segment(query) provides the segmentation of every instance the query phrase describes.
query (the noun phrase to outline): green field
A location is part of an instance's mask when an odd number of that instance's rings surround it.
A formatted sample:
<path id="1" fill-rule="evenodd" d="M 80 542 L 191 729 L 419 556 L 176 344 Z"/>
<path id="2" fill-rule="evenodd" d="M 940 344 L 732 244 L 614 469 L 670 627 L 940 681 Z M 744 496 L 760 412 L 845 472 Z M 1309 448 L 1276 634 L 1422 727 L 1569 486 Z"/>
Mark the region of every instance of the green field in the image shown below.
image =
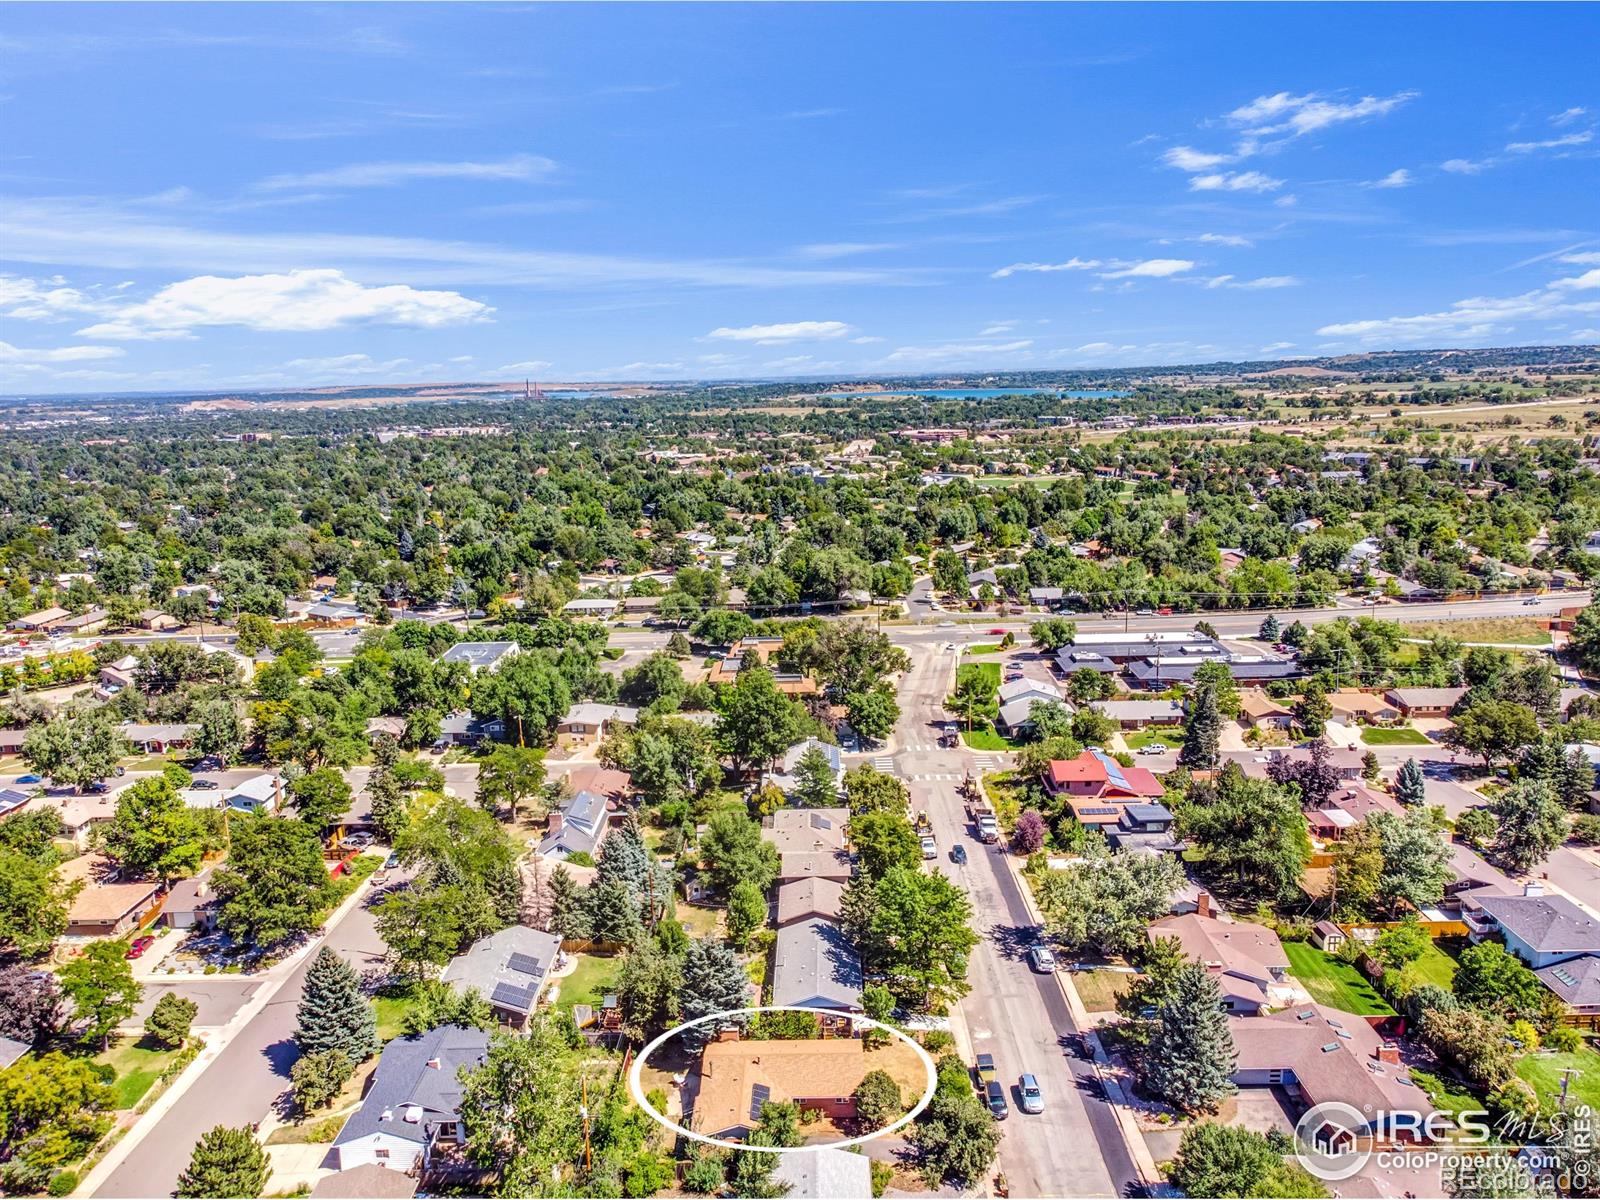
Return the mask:
<path id="1" fill-rule="evenodd" d="M 1412 965 L 1424 978 L 1426 982 L 1435 984 L 1448 991 L 1452 986 L 1456 968 L 1456 960 L 1441 948 L 1437 942 L 1433 942 L 1426 953 Z"/>
<path id="2" fill-rule="evenodd" d="M 1105 970 L 1073 972 L 1070 978 L 1074 988 L 1088 1011 L 1110 1011 L 1115 1009 L 1118 998 L 1130 988 L 1137 977 L 1133 973 Z"/>
<path id="3" fill-rule="evenodd" d="M 556 1007 L 569 1012 L 575 1003 L 586 1003 L 598 1009 L 604 994 L 612 989 L 622 964 L 619 957 L 579 954 L 577 969 L 572 974 L 559 978 L 560 995 Z"/>
<path id="4" fill-rule="evenodd" d="M 1001 681 L 1001 668 L 999 663 L 963 663 L 958 668 L 956 682 L 958 688 L 969 678 L 979 679 L 991 698 L 998 689 Z"/>
<path id="5" fill-rule="evenodd" d="M 1553 1105 L 1559 1100 L 1563 1070 L 1571 1069 L 1568 1102 L 1585 1104 L 1592 1108 L 1600 1107 L 1600 1054 L 1586 1047 L 1574 1053 L 1557 1053 L 1537 1052 L 1526 1055 L 1516 1063 L 1516 1075 L 1535 1089 L 1541 1101 Z"/>
<path id="6" fill-rule="evenodd" d="M 971 731 L 964 730 L 962 735 L 967 745 L 975 750 L 996 751 L 1004 751 L 1016 749 L 1025 743 L 1011 741 L 1000 734 L 986 721 L 975 721 Z"/>
<path id="7" fill-rule="evenodd" d="M 1394 1011 L 1359 971 L 1307 943 L 1290 941 L 1283 944 L 1290 963 L 1290 971 L 1306 988 L 1319 1003 L 1356 1015 L 1394 1015 Z"/>
<path id="8" fill-rule="evenodd" d="M 1150 728 L 1143 730 L 1124 734 L 1124 740 L 1130 750 L 1136 750 L 1148 745 L 1160 745 L 1169 748 L 1181 748 L 1184 736 L 1183 730 L 1179 728 Z"/>
<path id="9" fill-rule="evenodd" d="M 966 653 L 970 655 L 991 655 L 1003 653 L 1006 648 L 997 643 L 967 646 Z"/>
<path id="10" fill-rule="evenodd" d="M 1393 728 L 1365 727 L 1361 731 L 1363 741 L 1367 744 L 1377 746 L 1400 745 L 1431 745 L 1430 740 L 1420 731 L 1406 727 Z"/>
<path id="11" fill-rule="evenodd" d="M 115 1097 L 114 1106 L 118 1109 L 131 1109 L 144 1097 L 168 1063 L 176 1056 L 177 1052 L 156 1046 L 141 1039 L 124 1039 L 107 1051 L 95 1056 L 96 1062 L 110 1065 L 117 1072 L 112 1087 Z"/>

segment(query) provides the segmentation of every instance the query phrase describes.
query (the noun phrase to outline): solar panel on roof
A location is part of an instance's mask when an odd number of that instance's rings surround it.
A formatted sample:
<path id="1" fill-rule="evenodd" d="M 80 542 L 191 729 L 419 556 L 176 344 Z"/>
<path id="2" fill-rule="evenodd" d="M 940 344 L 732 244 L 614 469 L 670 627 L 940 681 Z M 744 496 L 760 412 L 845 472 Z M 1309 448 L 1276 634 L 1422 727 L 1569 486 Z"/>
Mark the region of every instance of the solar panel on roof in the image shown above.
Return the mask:
<path id="1" fill-rule="evenodd" d="M 811 827 L 822 829 L 830 829 L 834 826 L 830 819 L 814 814 L 810 818 Z"/>
<path id="2" fill-rule="evenodd" d="M 752 1089 L 752 1095 L 750 1111 L 750 1119 L 754 1121 L 760 1119 L 763 1107 L 768 1103 L 771 1094 L 769 1086 L 764 1084 L 755 1084 Z"/>
<path id="3" fill-rule="evenodd" d="M 536 994 L 535 989 L 518 987 L 512 984 L 500 983 L 495 986 L 491 994 L 491 1003 L 520 1012 L 531 1012 Z"/>
<path id="4" fill-rule="evenodd" d="M 507 964 L 510 969 L 528 975 L 540 975 L 543 969 L 541 962 L 538 958 L 524 953 L 517 952 L 510 955 Z"/>
<path id="5" fill-rule="evenodd" d="M 1556 967 L 1552 973 L 1557 980 L 1568 986 L 1575 986 L 1578 981 L 1577 978 L 1563 967 Z"/>

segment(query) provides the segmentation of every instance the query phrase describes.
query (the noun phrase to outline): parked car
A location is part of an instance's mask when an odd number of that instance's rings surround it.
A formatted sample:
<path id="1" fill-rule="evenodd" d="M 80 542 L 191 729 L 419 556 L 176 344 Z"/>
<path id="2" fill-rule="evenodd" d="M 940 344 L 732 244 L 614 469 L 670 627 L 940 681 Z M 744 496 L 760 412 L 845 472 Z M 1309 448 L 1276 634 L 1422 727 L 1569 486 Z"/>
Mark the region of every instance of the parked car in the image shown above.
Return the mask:
<path id="1" fill-rule="evenodd" d="M 1019 1099 L 1019 1107 L 1024 1114 L 1036 1115 L 1044 1112 L 1044 1104 L 1042 1094 L 1035 1076 L 1031 1074 L 1022 1074 L 1018 1085 Z"/>
<path id="2" fill-rule="evenodd" d="M 1533 606 L 1539 603 L 1539 597 L 1527 597 L 1521 602 L 1525 606 Z"/>
<path id="3" fill-rule="evenodd" d="M 39 774 L 29 773 L 19 776 L 16 782 L 19 784 L 41 784 L 45 781 Z"/>
<path id="4" fill-rule="evenodd" d="M 1057 961 L 1051 949 L 1042 943 L 1036 943 L 1027 950 L 1027 956 L 1031 966 L 1038 973 L 1053 973 L 1057 968 Z"/>
<path id="5" fill-rule="evenodd" d="M 344 839 L 342 843 L 344 847 L 356 849 L 363 849 L 373 844 L 373 837 L 370 833 L 359 832 Z"/>
<path id="6" fill-rule="evenodd" d="M 216 781 L 208 779 L 195 779 L 191 781 L 190 787 L 195 790 L 214 790 L 218 789 L 219 785 Z"/>
<path id="7" fill-rule="evenodd" d="M 1162 754 L 1167 748 L 1164 744 L 1157 742 L 1152 742 L 1138 748 L 1136 753 L 1142 755 Z"/>
<path id="8" fill-rule="evenodd" d="M 399 856 L 397 852 L 391 852 L 384 861 L 383 866 L 383 870 L 390 870 L 398 866 L 400 862 Z"/>
<path id="9" fill-rule="evenodd" d="M 965 865 L 968 860 L 967 852 L 963 844 L 957 843 L 951 847 L 949 854 L 951 861 L 959 865 Z"/>
<path id="10" fill-rule="evenodd" d="M 102 780 L 89 784 L 86 790 L 92 794 L 104 794 L 109 791 L 109 785 L 106 781 Z"/>
<path id="11" fill-rule="evenodd" d="M 922 856 L 925 861 L 937 858 L 937 844 L 935 838 L 930 835 L 924 835 L 920 840 Z"/>
<path id="12" fill-rule="evenodd" d="M 1154 610 L 1147 608 L 1142 608 L 1135 611 L 1135 615 L 1141 617 L 1150 617 L 1155 615 Z"/>
<path id="13" fill-rule="evenodd" d="M 1004 1087 L 998 1080 L 990 1080 L 985 1086 L 985 1101 L 992 1115 L 995 1120 L 1006 1120 L 1010 1114 Z"/>
<path id="14" fill-rule="evenodd" d="M 114 773 L 116 777 L 123 777 L 126 773 L 126 768 L 120 765 L 114 768 Z"/>
<path id="15" fill-rule="evenodd" d="M 133 940 L 125 953 L 125 959 L 139 959 L 155 941 L 154 935 L 143 935 Z"/>

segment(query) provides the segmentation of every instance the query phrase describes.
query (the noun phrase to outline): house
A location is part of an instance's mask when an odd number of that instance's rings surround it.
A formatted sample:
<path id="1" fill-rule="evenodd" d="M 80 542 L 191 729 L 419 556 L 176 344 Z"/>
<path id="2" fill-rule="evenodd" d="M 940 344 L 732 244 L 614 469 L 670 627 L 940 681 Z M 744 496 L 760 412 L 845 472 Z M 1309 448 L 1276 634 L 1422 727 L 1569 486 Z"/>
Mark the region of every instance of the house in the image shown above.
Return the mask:
<path id="1" fill-rule="evenodd" d="M 584 789 L 549 814 L 546 834 L 540 843 L 538 852 L 545 857 L 561 860 L 577 853 L 596 855 L 609 827 L 610 811 L 606 799 Z"/>
<path id="2" fill-rule="evenodd" d="M 1010 736 L 1016 737 L 1025 732 L 1032 724 L 1031 712 L 1035 703 L 1053 703 L 1071 707 L 1061 689 L 1051 682 L 1020 677 L 1001 684 L 997 694 L 999 728 Z"/>
<path id="3" fill-rule="evenodd" d="M 1077 671 L 1083 669 L 1090 669 L 1102 674 L 1116 674 L 1119 665 L 1108 657 L 1094 650 L 1069 647 L 1058 649 L 1055 658 L 1055 666 L 1065 676 L 1069 677 Z"/>
<path id="4" fill-rule="evenodd" d="M 100 881 L 90 878 L 70 903 L 66 936 L 91 938 L 116 937 L 134 928 L 157 901 L 160 883 L 154 881 Z"/>
<path id="5" fill-rule="evenodd" d="M 409 1200 L 416 1195 L 419 1184 L 418 1180 L 399 1171 L 388 1169 L 374 1162 L 323 1176 L 313 1188 L 310 1194 L 313 1200 Z"/>
<path id="6" fill-rule="evenodd" d="M 1232 1080 L 1241 1087 L 1284 1087 L 1307 1107 L 1335 1100 L 1355 1111 L 1374 1115 L 1366 1131 L 1377 1136 L 1404 1132 L 1385 1124 L 1390 1113 L 1428 1115 L 1435 1107 L 1401 1062 L 1397 1045 L 1381 1036 L 1365 1019 L 1316 1004 L 1302 1004 L 1274 1013 L 1257 1016 L 1231 1015 L 1228 1022 L 1238 1056 Z"/>
<path id="7" fill-rule="evenodd" d="M 10 787 L 0 788 L 0 817 L 6 816 L 27 804 L 33 798 L 34 792 L 24 788 Z"/>
<path id="8" fill-rule="evenodd" d="M 1462 687 L 1438 688 L 1393 688 L 1384 694 L 1386 698 L 1406 719 L 1446 717 L 1468 690 Z"/>
<path id="9" fill-rule="evenodd" d="M 514 641 L 485 641 L 481 642 L 459 642 L 447 649 L 438 661 L 443 664 L 461 663 L 466 665 L 470 673 L 475 675 L 486 670 L 495 670 L 503 663 L 521 652 L 520 644 Z"/>
<path id="10" fill-rule="evenodd" d="M 1248 779 L 1269 779 L 1268 768 L 1273 762 L 1284 759 L 1297 760 L 1310 758 L 1310 750 L 1296 748 L 1271 748 L 1260 751 L 1221 751 L 1222 764 L 1236 763 Z M 1361 779 L 1364 767 L 1362 751 L 1336 747 L 1327 751 L 1326 760 L 1344 781 L 1357 781 Z"/>
<path id="11" fill-rule="evenodd" d="M 1123 673 L 1131 689 L 1142 691 L 1162 691 L 1176 684 L 1192 682 L 1201 663 L 1208 659 L 1168 655 L 1125 664 Z M 1244 684 L 1261 683 L 1292 678 L 1305 673 L 1296 661 L 1269 655 L 1222 654 L 1209 660 L 1224 662 L 1235 682 Z"/>
<path id="12" fill-rule="evenodd" d="M 57 622 L 71 615 L 67 609 L 56 606 L 52 606 L 20 617 L 8 624 L 8 628 L 21 632 L 44 632 Z"/>
<path id="13" fill-rule="evenodd" d="M 618 608 L 619 601 L 612 599 L 574 599 L 563 605 L 563 612 L 576 618 L 594 618 L 603 619 L 614 615 Z"/>
<path id="14" fill-rule="evenodd" d="M 6 1036 L 0 1036 L 0 1072 L 10 1067 L 31 1050 L 31 1044 Z"/>
<path id="15" fill-rule="evenodd" d="M 49 633 L 61 636 L 88 636 L 105 628 L 109 621 L 109 614 L 103 608 L 92 608 L 83 613 L 62 617 L 52 622 L 49 627 Z"/>
<path id="16" fill-rule="evenodd" d="M 1184 709 L 1178 700 L 1101 700 L 1090 703 L 1093 709 L 1125 730 L 1138 730 L 1153 726 L 1181 725 L 1184 719 Z"/>
<path id="17" fill-rule="evenodd" d="M 1311 938 L 1312 944 L 1330 954 L 1336 952 L 1349 938 L 1334 921 L 1324 919 L 1317 922 L 1313 928 Z"/>
<path id="18" fill-rule="evenodd" d="M 1462 917 L 1474 942 L 1498 934 L 1504 941 L 1507 949 L 1535 971 L 1590 954 L 1600 954 L 1600 923 L 1563 895 L 1545 895 L 1542 883 L 1526 883 L 1521 894 L 1505 894 L 1483 889 L 1460 893 Z"/>
<path id="19" fill-rule="evenodd" d="M 845 833 L 850 811 L 844 808 L 781 808 L 763 821 L 762 838 L 778 848 L 780 863 L 777 882 L 782 884 L 804 879 L 825 878 L 847 884 L 853 873 Z"/>
<path id="20" fill-rule="evenodd" d="M 1290 527 L 1292 533 L 1304 535 L 1312 533 L 1322 528 L 1323 522 L 1317 518 L 1309 518 L 1293 523 Z"/>
<path id="21" fill-rule="evenodd" d="M 223 807 L 236 812 L 250 812 L 265 814 L 276 812 L 283 802 L 283 782 L 280 776 L 264 773 L 245 780 L 226 792 L 223 798 Z"/>
<path id="22" fill-rule="evenodd" d="M 1057 609 L 1065 603 L 1065 589 L 1058 587 L 1033 587 L 1028 590 L 1029 603 L 1042 608 Z"/>
<path id="23" fill-rule="evenodd" d="M 1542 968 L 1535 972 L 1538 977 L 1563 1003 L 1567 1011 L 1566 1022 L 1593 1030 L 1600 1026 L 1600 955 L 1587 954 Z"/>
<path id="24" fill-rule="evenodd" d="M 182 623 L 171 615 L 161 610 L 152 608 L 147 608 L 140 611 L 137 615 L 136 621 L 139 626 L 144 629 L 157 632 L 166 632 L 182 628 Z"/>
<path id="25" fill-rule="evenodd" d="M 1352 689 L 1339 689 L 1326 693 L 1334 718 L 1347 723 L 1376 724 L 1387 724 L 1399 721 L 1402 715 L 1400 709 L 1392 702 L 1375 694 Z"/>
<path id="26" fill-rule="evenodd" d="M 1251 727 L 1259 729 L 1288 730 L 1293 724 L 1292 710 L 1278 703 L 1259 689 L 1247 689 L 1240 694 L 1240 720 Z"/>
<path id="27" fill-rule="evenodd" d="M 13 755 L 21 753 L 28 731 L 24 728 L 7 728 L 0 730 L 0 755 Z"/>
<path id="28" fill-rule="evenodd" d="M 464 1135 L 459 1110 L 462 1094 L 461 1069 L 479 1066 L 485 1061 L 489 1043 L 488 1032 L 446 1024 L 424 1034 L 394 1039 L 384 1048 L 360 1108 L 349 1117 L 331 1146 L 335 1166 L 342 1171 L 370 1164 L 406 1174 L 428 1164 L 439 1147 L 458 1145 Z"/>
<path id="29" fill-rule="evenodd" d="M 806 878 L 779 885 L 776 889 L 776 913 L 775 926 L 780 928 L 796 922 L 818 918 L 835 922 L 840 916 L 845 885 L 835 878 Z"/>
<path id="30" fill-rule="evenodd" d="M 1064 797 L 1080 823 L 1104 826 L 1117 824 L 1122 808 L 1128 804 L 1163 796 L 1166 790 L 1153 773 L 1143 768 L 1123 767 L 1103 751 L 1089 748 L 1072 760 L 1052 760 L 1044 778 L 1044 786 L 1051 795 Z"/>
<path id="31" fill-rule="evenodd" d="M 810 1153 L 781 1155 L 772 1173 L 772 1180 L 784 1186 L 789 1200 L 869 1200 L 873 1195 L 871 1161 L 866 1155 L 834 1147 L 820 1146 Z"/>
<path id="32" fill-rule="evenodd" d="M 310 604 L 305 608 L 303 616 L 306 621 L 328 627 L 350 628 L 366 624 L 369 616 L 357 605 L 349 602 L 323 600 Z"/>
<path id="33" fill-rule="evenodd" d="M 1381 545 L 1377 538 L 1369 536 L 1360 540 L 1350 547 L 1341 561 L 1341 570 L 1354 571 L 1360 569 L 1369 569 L 1374 566 L 1381 555 Z"/>
<path id="34" fill-rule="evenodd" d="M 135 673 L 139 663 L 139 657 L 129 653 L 103 666 L 99 671 L 96 692 L 97 696 L 108 699 L 127 687 L 134 686 L 136 679 Z"/>
<path id="35" fill-rule="evenodd" d="M 481 718 L 469 712 L 459 711 L 450 714 L 441 720 L 439 740 L 447 745 L 460 746 L 476 745 L 491 740 L 503 740 L 507 727 L 503 720 Z"/>
<path id="36" fill-rule="evenodd" d="M 558 734 L 586 741 L 603 738 L 614 724 L 631 726 L 637 723 L 639 710 L 635 707 L 591 702 L 580 702 L 572 704 L 555 728 Z"/>
<path id="37" fill-rule="evenodd" d="M 480 939 L 446 966 L 441 978 L 459 993 L 474 990 L 488 1001 L 497 1019 L 514 1029 L 522 1029 L 537 1006 L 540 994 L 560 953 L 560 935 L 520 925 L 513 925 Z"/>
<path id="38" fill-rule="evenodd" d="M 190 723 L 146 724 L 130 722 L 121 726 L 121 732 L 137 749 L 146 754 L 163 754 L 171 749 L 190 747 L 198 726 Z"/>
<path id="39" fill-rule="evenodd" d="M 398 740 L 404 736 L 407 725 L 405 718 L 394 716 L 380 716 L 369 718 L 365 723 L 364 729 L 369 739 L 375 740 L 379 737 L 386 735 Z"/>
<path id="40" fill-rule="evenodd" d="M 856 950 L 844 933 L 832 922 L 819 917 L 796 922 L 778 929 L 775 942 L 771 1003 L 776 1006 L 793 1006 L 849 1012 L 861 1012 L 862 969 Z"/>
<path id="41" fill-rule="evenodd" d="M 209 870 L 200 875 L 179 881 L 171 886 L 161 908 L 160 923 L 169 929 L 182 930 L 196 929 L 208 932 L 214 926 L 221 900 L 210 887 Z"/>
<path id="42" fill-rule="evenodd" d="M 1104 829 L 1107 840 L 1113 850 L 1142 851 L 1152 853 L 1180 851 L 1184 846 L 1170 833 L 1176 817 L 1163 805 L 1158 803 L 1131 803 L 1123 807 L 1115 825 Z"/>
<path id="43" fill-rule="evenodd" d="M 791 793 L 798 785 L 797 767 L 801 759 L 814 749 L 820 751 L 827 761 L 833 776 L 836 793 L 841 787 L 845 772 L 840 747 L 824 742 L 814 737 L 810 737 L 789 748 L 778 762 L 774 770 L 767 775 L 766 781 L 778 787 L 786 793 Z"/>
<path id="44" fill-rule="evenodd" d="M 837 1123 L 847 1123 L 855 1114 L 853 1094 L 868 1071 L 863 1043 L 857 1038 L 744 1041 L 735 1035 L 711 1041 L 703 1048 L 692 1103 L 692 1127 L 703 1135 L 729 1140 L 746 1138 L 757 1124 L 762 1106 L 769 1102 L 795 1102 L 804 1111 L 817 1112 Z"/>
<path id="45" fill-rule="evenodd" d="M 40 797 L 36 803 L 49 805 L 56 808 L 60 816 L 64 833 L 80 850 L 87 847 L 94 826 L 109 822 L 115 817 L 116 799 L 110 792 L 87 792 L 68 796 Z"/>
<path id="46" fill-rule="evenodd" d="M 1303 996 L 1289 972 L 1289 959 L 1276 933 L 1264 926 L 1242 921 L 1225 921 L 1198 912 L 1158 919 L 1148 927 L 1150 940 L 1175 939 L 1186 957 L 1198 961 L 1218 983 L 1228 1012 L 1255 1014 L 1265 1009 L 1292 1003 Z"/>

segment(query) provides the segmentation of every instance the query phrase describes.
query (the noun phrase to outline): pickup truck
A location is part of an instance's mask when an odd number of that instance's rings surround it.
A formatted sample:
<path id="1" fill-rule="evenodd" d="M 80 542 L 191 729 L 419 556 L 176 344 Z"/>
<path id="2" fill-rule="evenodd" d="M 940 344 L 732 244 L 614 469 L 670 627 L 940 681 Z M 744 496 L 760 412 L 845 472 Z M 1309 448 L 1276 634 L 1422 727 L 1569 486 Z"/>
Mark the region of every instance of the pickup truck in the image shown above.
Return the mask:
<path id="1" fill-rule="evenodd" d="M 924 860 L 936 859 L 938 855 L 938 849 L 936 839 L 931 835 L 925 835 L 920 838 L 921 855 Z"/>
<path id="2" fill-rule="evenodd" d="M 975 1067 L 979 1091 L 983 1090 L 988 1083 L 997 1079 L 997 1072 L 993 1055 L 986 1053 L 981 1053 L 976 1056 Z"/>
<path id="3" fill-rule="evenodd" d="M 978 840 L 985 844 L 996 844 L 1000 839 L 1000 830 L 996 818 L 992 813 L 979 815 L 976 822 Z"/>

